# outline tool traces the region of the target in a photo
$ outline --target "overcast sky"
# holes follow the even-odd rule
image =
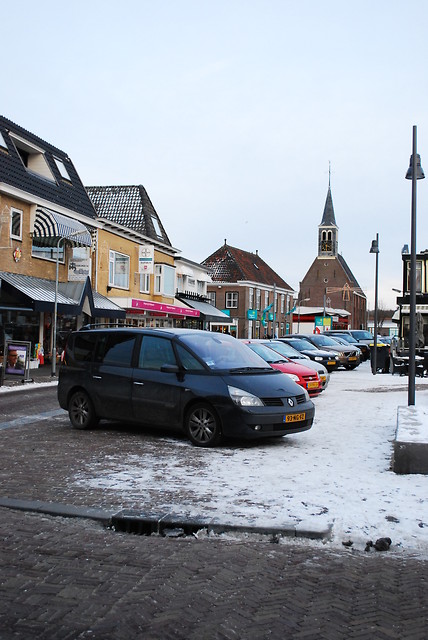
[[[76,0],[64,6],[49,0],[1,0],[3,45],[0,113],[69,154],[85,186],[144,184],[173,244],[186,257],[200,262],[227,241],[230,245],[258,253],[296,290],[317,254],[317,235],[327,194],[329,161],[334,209],[339,230],[339,249],[367,296],[370,309],[374,306],[375,256],[369,254],[372,239],[379,233],[379,306],[392,307],[402,283],[401,248],[410,242],[411,182],[404,179],[412,149],[412,125],[418,126],[418,150],[428,172],[428,4],[424,0],[294,1],[284,0]],[[417,251],[428,248],[428,182],[418,181]]]

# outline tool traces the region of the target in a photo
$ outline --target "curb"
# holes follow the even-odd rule
[[[71,517],[94,520],[119,532],[141,535],[148,535],[156,534],[166,536],[171,530],[182,531],[184,535],[192,535],[205,528],[210,533],[219,535],[228,532],[266,535],[273,537],[296,537],[317,540],[325,539],[330,537],[333,525],[329,523],[326,527],[314,528],[308,528],[301,524],[297,525],[271,526],[252,526],[223,523],[215,519],[207,519],[202,516],[187,516],[169,512],[154,512],[148,513],[141,511],[127,509],[114,513],[101,509],[89,507],[78,507],[66,504],[8,498],[0,498],[0,507],[61,517]]]

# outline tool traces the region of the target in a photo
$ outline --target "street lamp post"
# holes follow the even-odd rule
[[[375,272],[375,295],[374,318],[374,348],[372,362],[372,372],[375,376],[377,372],[377,354],[378,320],[378,267],[379,245],[379,233],[376,234],[376,239],[372,241],[372,244],[370,249],[370,253],[374,253],[376,255]]]
[[[410,158],[410,164],[405,177],[412,180],[411,224],[411,241],[410,264],[410,298],[409,321],[409,359],[408,382],[408,406],[415,405],[415,377],[416,335],[416,210],[417,180],[425,178],[421,163],[420,157],[417,153],[417,127],[413,126],[412,156]]]
[[[57,242],[56,263],[55,293],[54,302],[53,332],[52,357],[52,364],[51,375],[53,378],[56,374],[56,359],[57,351],[56,347],[57,335],[57,319],[58,299],[59,277],[59,247],[61,242],[68,239],[71,240],[75,237],[87,233],[87,231],[80,230],[71,233],[66,236],[59,237]]]

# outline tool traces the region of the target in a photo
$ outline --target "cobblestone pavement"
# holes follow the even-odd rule
[[[80,639],[113,640],[125,638],[210,640],[225,639],[341,639],[420,640],[428,638],[428,561],[420,558],[346,548],[333,550],[318,542],[248,534],[215,536],[203,532],[185,537],[141,536],[115,532],[94,521],[50,516],[0,507],[0,640],[52,639],[65,640]],[[0,494],[12,498],[115,509],[124,507],[102,492],[94,492],[83,485],[70,490],[66,480],[78,471],[85,453],[93,457],[97,451],[132,446],[133,438],[130,430],[102,430],[85,439],[85,434],[70,430],[61,415],[44,416],[39,394],[21,393],[13,415],[20,428],[9,427],[12,413],[0,395],[1,449]],[[37,430],[28,420],[28,402],[37,421]],[[54,387],[46,393],[55,394]]]
[[[35,638],[63,640],[85,638],[105,640],[126,638],[175,639],[284,639],[426,639],[428,626],[428,598],[427,563],[409,558],[403,560],[380,554],[373,555],[347,550],[335,553],[294,542],[276,544],[267,540],[248,537],[229,539],[188,537],[179,539],[129,535],[104,529],[99,524],[81,520],[57,518],[0,509],[1,560],[0,636],[2,640]]]

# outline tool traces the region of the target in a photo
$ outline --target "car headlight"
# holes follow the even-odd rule
[[[315,359],[315,361],[321,361],[324,359],[321,357],[316,356]]]
[[[299,377],[297,375],[289,373],[286,373],[286,375],[294,381],[297,382],[299,382]]]
[[[228,385],[228,390],[231,398],[234,403],[239,406],[245,407],[264,406],[262,400],[256,396],[248,392],[238,388]]]

